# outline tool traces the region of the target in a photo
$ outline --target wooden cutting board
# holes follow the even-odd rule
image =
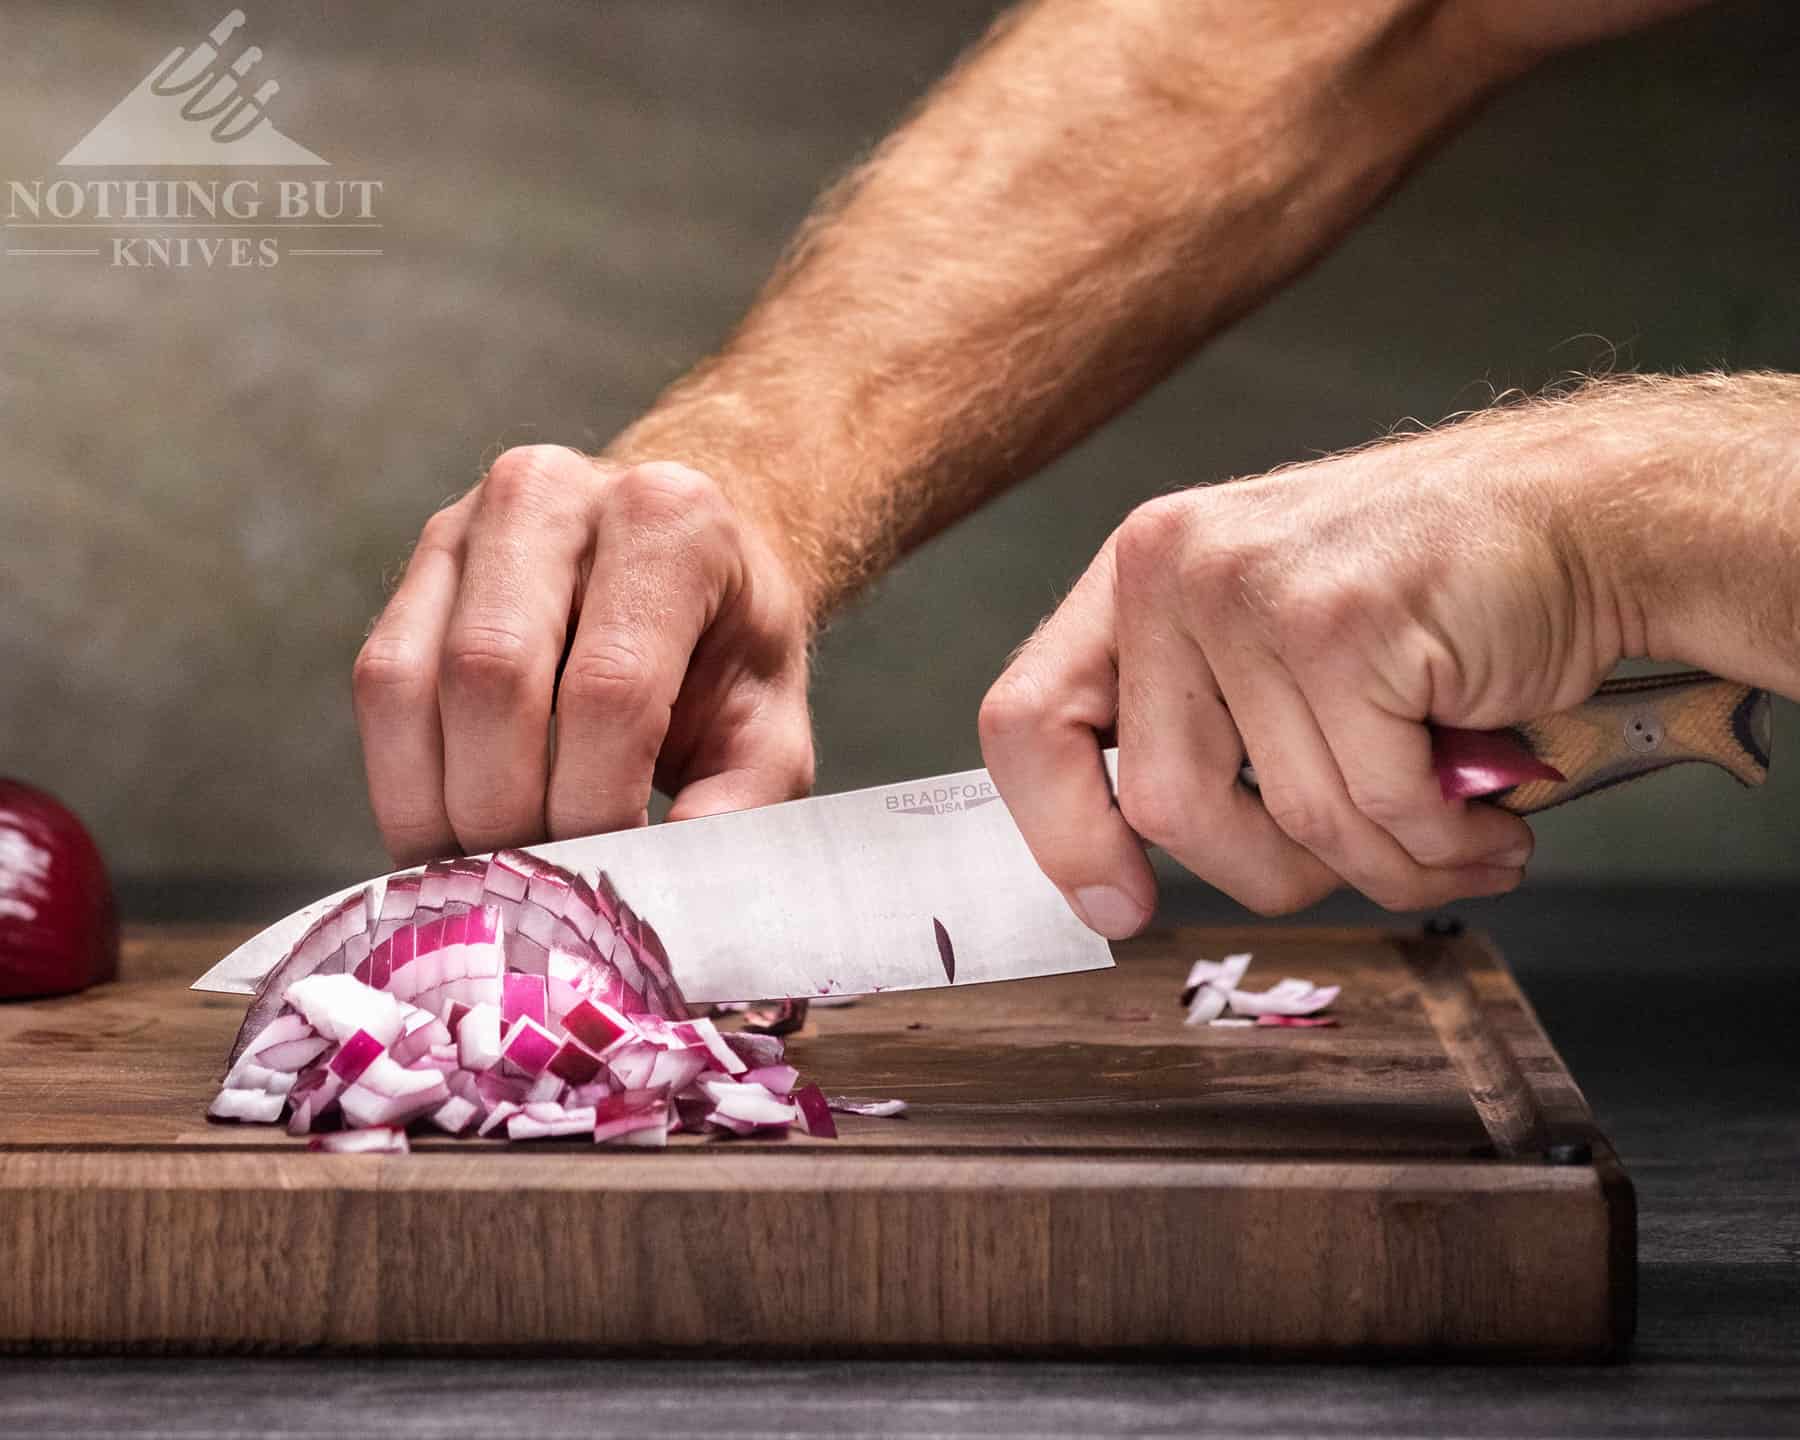
[[[817,1012],[789,1056],[830,1092],[906,1098],[912,1110],[899,1121],[842,1117],[839,1141],[678,1141],[662,1152],[425,1139],[409,1157],[315,1156],[274,1127],[208,1125],[203,1116],[244,1002],[185,989],[242,931],[140,930],[128,937],[120,982],[81,996],[0,1007],[0,1348],[170,1350],[741,1347],[792,1351],[1012,1351],[1473,1352],[1589,1356],[1617,1352],[1632,1329],[1635,1223],[1631,1186],[1503,963],[1480,938],[1263,928],[1161,932],[1120,947],[1113,972],[886,997]],[[1178,994],[1191,959],[1254,949],[1253,988],[1292,974],[1343,986],[1337,1029],[1186,1028]]]

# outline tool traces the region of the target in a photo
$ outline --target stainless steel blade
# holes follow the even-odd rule
[[[933,922],[942,926],[954,951],[954,982],[959,985],[1104,968],[1112,963],[1108,944],[1080,923],[1036,865],[986,771],[976,770],[722,815],[528,847],[532,854],[587,875],[605,869],[628,901],[661,935],[686,997],[701,1002],[928,988],[951,983]],[[209,970],[192,988],[249,995],[324,909],[363,887],[354,886],[309,905],[269,927]]]

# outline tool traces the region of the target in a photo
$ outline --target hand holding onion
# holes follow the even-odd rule
[[[372,802],[386,845],[399,864],[644,824],[653,782],[675,797],[673,817],[682,818],[795,798],[811,787],[813,762],[806,682],[810,621],[793,578],[770,544],[708,476],[676,464],[612,465],[554,446],[534,446],[503,454],[480,485],[429,521],[398,588],[356,660],[354,690]]]
[[[116,976],[119,945],[116,905],[98,848],[75,816],[48,794],[17,781],[0,779],[0,1000],[69,993]]]

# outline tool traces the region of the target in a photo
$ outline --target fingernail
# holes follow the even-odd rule
[[[1124,939],[1136,933],[1149,920],[1149,911],[1117,887],[1098,885],[1078,888],[1072,896],[1078,913],[1090,927],[1109,939]]]
[[[1525,866],[1530,859],[1533,852],[1533,846],[1527,842],[1513,846],[1490,857],[1486,863],[1500,867],[1517,869]]]

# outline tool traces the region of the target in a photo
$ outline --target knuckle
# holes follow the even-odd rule
[[[1002,745],[1040,730],[1046,710],[1045,698],[1040,686],[1025,672],[1016,668],[1005,673],[990,687],[978,711],[978,732],[984,748],[990,744]]]
[[[433,513],[424,524],[416,550],[452,550],[461,528],[461,520],[454,508],[446,507]]]
[[[1289,647],[1299,654],[1322,657],[1336,653],[1342,642],[1361,626],[1368,612],[1368,597],[1356,586],[1331,576],[1316,576],[1289,586],[1280,606]]]
[[[715,516],[723,511],[723,497],[712,480],[700,471],[672,462],[650,462],[633,466],[619,475],[615,482],[616,493],[623,510],[635,523],[651,526],[694,524]]]
[[[623,640],[612,639],[584,647],[570,658],[559,687],[559,704],[581,713],[599,716],[615,716],[643,711],[651,703],[654,669],[639,648]]]
[[[352,692],[358,702],[367,708],[383,708],[390,703],[405,703],[429,692],[432,680],[423,659],[414,648],[401,642],[377,635],[365,642],[352,666]]]
[[[491,626],[467,626],[454,631],[446,641],[442,664],[442,680],[446,688],[464,697],[499,703],[515,701],[527,688],[531,667],[528,647],[524,638],[512,630]]]
[[[1350,782],[1348,787],[1351,801],[1357,811],[1380,827],[1391,832],[1417,819],[1416,809],[1405,796],[1387,788]]]
[[[1167,565],[1183,546],[1189,527],[1188,505],[1182,498],[1170,496],[1150,501],[1134,509],[1117,529],[1115,561],[1122,575],[1138,576],[1151,574]]]
[[[1220,612],[1241,604],[1263,586],[1254,554],[1248,546],[1233,540],[1221,540],[1186,547],[1173,563],[1174,580],[1182,595],[1208,611]]]
[[[1338,824],[1328,810],[1309,797],[1294,790],[1277,790],[1272,793],[1266,785],[1262,793],[1263,803],[1271,818],[1280,830],[1301,847],[1315,854],[1334,849],[1338,836]]]
[[[1120,811],[1130,828],[1143,839],[1173,853],[1185,849],[1184,840],[1189,809],[1176,787],[1159,782],[1137,770],[1122,767],[1117,795]]]
[[[560,488],[556,473],[579,456],[565,447],[550,445],[517,446],[502,454],[490,468],[482,486],[484,502],[506,509],[538,509],[552,493]]]

